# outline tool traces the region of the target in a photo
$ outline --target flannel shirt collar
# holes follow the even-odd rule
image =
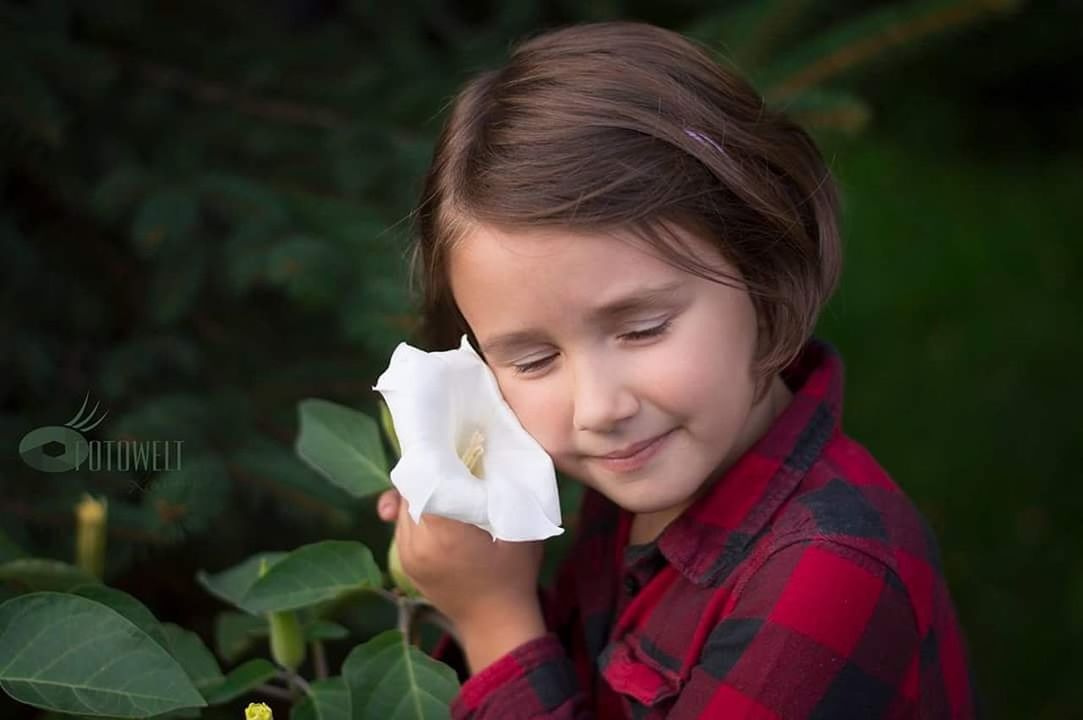
[[[843,383],[843,365],[837,351],[828,343],[814,338],[808,341],[797,358],[780,373],[794,395],[791,402],[756,443],[716,480],[708,491],[666,527],[657,539],[650,543],[629,546],[623,550],[626,567],[648,562],[658,552],[692,583],[705,587],[718,586],[742,560],[752,542],[764,532],[770,519],[794,491],[808,470],[820,456],[831,437],[840,430]],[[624,539],[633,514],[619,507],[619,523]]]

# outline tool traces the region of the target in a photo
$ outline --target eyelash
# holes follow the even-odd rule
[[[666,320],[658,325],[644,330],[627,332],[619,336],[619,337],[633,341],[641,340],[655,337],[663,335],[670,327],[672,320]],[[529,374],[536,370],[542,369],[551,361],[554,356],[550,356],[528,363],[512,366],[516,374],[523,375]]]

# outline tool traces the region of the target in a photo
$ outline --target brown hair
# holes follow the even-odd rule
[[[801,128],[769,108],[749,83],[717,63],[708,51],[678,33],[639,22],[619,21],[576,25],[547,32],[518,44],[505,67],[476,74],[455,97],[435,149],[416,214],[417,228],[411,261],[413,275],[421,290],[423,339],[433,350],[454,347],[464,332],[474,338],[452,299],[447,276],[448,251],[474,223],[510,230],[548,226],[588,232],[631,231],[681,269],[747,289],[754,303],[761,328],[756,361],[757,376],[767,378],[792,361],[811,334],[820,310],[834,289],[841,265],[836,188],[815,144]],[[690,256],[671,224],[710,240],[741,277],[724,276]]]

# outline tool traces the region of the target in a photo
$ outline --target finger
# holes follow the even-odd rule
[[[388,490],[383,493],[378,500],[377,509],[379,517],[386,522],[392,522],[398,517],[399,513],[400,497],[397,490]]]

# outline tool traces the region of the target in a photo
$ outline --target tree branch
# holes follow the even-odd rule
[[[222,83],[204,80],[187,71],[113,51],[113,55],[119,62],[135,67],[146,80],[157,87],[181,91],[193,99],[205,103],[226,106],[238,112],[277,122],[325,130],[337,130],[348,126],[349,122],[346,116],[330,108],[288,100],[261,97]]]

